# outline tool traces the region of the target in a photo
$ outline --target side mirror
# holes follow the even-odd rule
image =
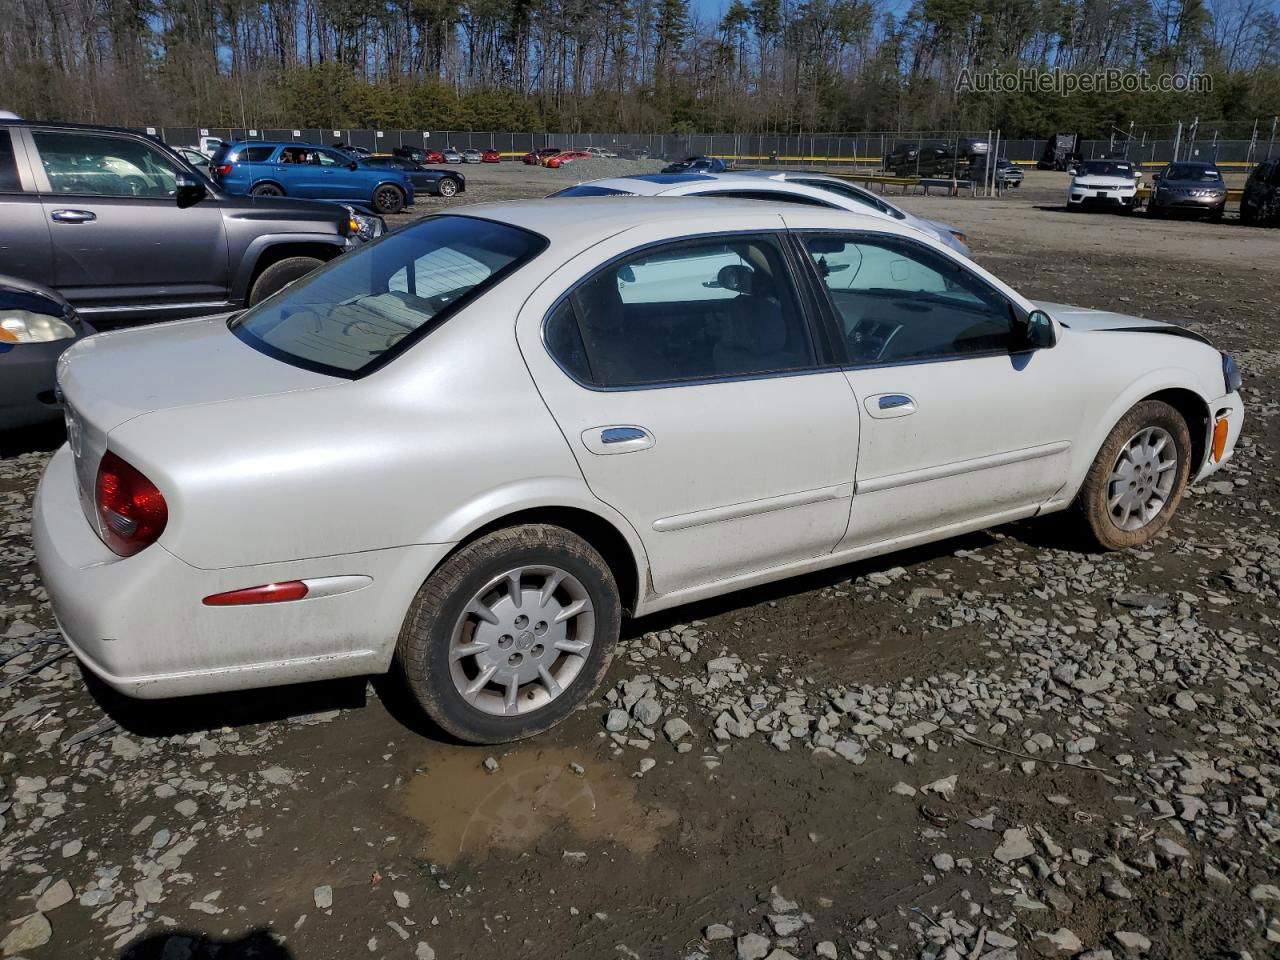
[[[183,209],[193,206],[207,197],[207,191],[204,185],[194,178],[180,174],[176,179],[175,198],[177,207]]]
[[[1015,324],[1013,353],[1052,348],[1056,345],[1056,333],[1052,320],[1048,314],[1042,310],[1037,309],[1028,314],[1026,318]]]
[[[353,171],[357,170],[359,165],[358,162],[353,160],[349,164],[349,169]]]

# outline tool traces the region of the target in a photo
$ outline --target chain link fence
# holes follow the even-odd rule
[[[148,127],[145,131],[175,146],[198,145],[202,136],[228,140],[258,140],[350,145],[386,153],[399,146],[495,150],[512,159],[543,148],[582,149],[593,145],[627,156],[642,156],[670,160],[702,155],[726,158],[742,165],[837,166],[880,168],[895,149],[941,143],[962,157],[965,141],[986,142],[992,131],[949,130],[897,133],[821,134],[784,136],[747,134],[679,135],[610,133],[566,134],[388,129],[312,128],[277,129],[212,127]],[[1248,165],[1280,153],[1275,121],[1259,124],[1187,124],[1147,128],[1139,132],[1118,128],[1111,138],[1082,140],[1076,149],[1085,159],[1119,154],[1144,164],[1163,164],[1176,159],[1213,161],[1230,165]],[[1047,139],[1000,139],[999,154],[1018,164],[1034,164],[1045,155]]]

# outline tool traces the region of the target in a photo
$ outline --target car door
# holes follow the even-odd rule
[[[1065,481],[1071,442],[1080,422],[1080,405],[1070,401],[1077,375],[1054,349],[1022,350],[1013,302],[992,283],[965,264],[919,242],[892,234],[799,232],[796,237],[827,292],[846,352],[846,373],[857,399],[862,426],[850,524],[842,547],[855,547],[941,530],[979,519],[1026,515],[1058,491]]]
[[[8,129],[0,128],[0,273],[46,285],[53,285],[49,231],[26,159],[25,142],[21,128],[13,127]]]
[[[725,234],[662,242],[672,231],[655,225],[631,230],[602,244],[552,275],[524,305],[516,327],[520,345],[543,397],[560,426],[592,492],[629,519],[646,547],[654,590],[666,595],[829,553],[846,529],[859,422],[848,414],[853,396],[840,369],[823,360],[779,234],[758,232]]]
[[[355,160],[351,157],[329,149],[321,148],[314,151],[312,161],[315,168],[313,172],[317,184],[314,196],[324,199],[368,199],[372,186],[367,176],[350,169]]]
[[[33,128],[31,136],[42,209],[52,242],[53,286],[87,312],[108,314],[114,309],[151,305],[204,304],[213,309],[225,303],[229,294],[228,254],[222,217],[216,198],[211,196],[190,207],[179,208],[175,201],[176,177],[189,175],[170,155],[140,138],[100,133]]]

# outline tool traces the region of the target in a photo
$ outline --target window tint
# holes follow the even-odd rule
[[[743,190],[719,190],[688,194],[692,196],[701,196],[779,202],[828,208],[836,206],[811,197],[778,190],[765,190],[745,189]]]
[[[166,156],[142,142],[130,139],[79,133],[33,132],[33,137],[54,193],[99,196],[159,198],[173,198],[176,187],[176,169]]]
[[[811,367],[816,362],[809,332],[777,241],[768,236],[679,243],[647,250],[608,265],[578,287],[572,298],[590,382],[600,386],[620,387],[755,374]],[[568,317],[558,313],[550,318],[546,345],[564,367],[585,380],[573,351],[573,338],[559,328],[568,323]]]
[[[1011,345],[1012,315],[1007,300],[959,264],[929,250],[894,238],[807,236],[804,243],[838,313],[850,360],[855,363],[888,363],[952,357],[1006,349]]]
[[[548,351],[573,377],[584,382],[591,382],[592,378],[579,326],[570,300],[565,298],[547,319],[545,330],[545,340]]]
[[[9,131],[0,129],[0,193],[21,192],[22,188],[19,180],[14,151]]]
[[[242,148],[237,152],[237,158],[239,162],[248,163],[264,163],[269,161],[275,149],[274,147],[266,146],[254,146]]]
[[[287,363],[345,377],[366,373],[393,356],[542,250],[547,241],[534,234],[501,224],[462,216],[433,217],[341,258],[294,283],[231,323],[231,329],[252,346]]]

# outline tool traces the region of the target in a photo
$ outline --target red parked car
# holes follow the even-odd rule
[[[575,151],[566,151],[550,157],[546,159],[544,165],[550,168],[557,168],[579,159],[588,159],[593,155],[585,151],[573,150]]]
[[[492,149],[483,151],[482,156],[482,162],[487,163],[499,163],[501,160],[501,155],[499,151]]]
[[[425,156],[422,162],[426,164],[445,164],[445,159],[443,154],[440,150],[428,149],[425,152]]]
[[[538,151],[529,153],[525,155],[522,162],[527,165],[545,165],[547,160],[563,152],[561,148],[555,147],[545,147]]]

